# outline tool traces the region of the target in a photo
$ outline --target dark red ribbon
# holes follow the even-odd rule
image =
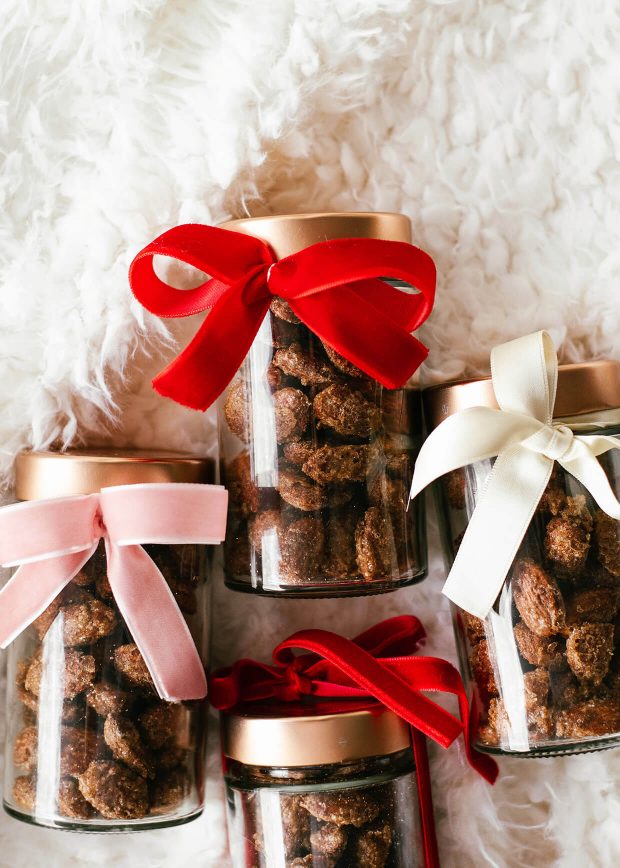
[[[410,724],[416,765],[426,868],[437,868],[439,861],[434,821],[426,736],[446,748],[463,732],[466,754],[470,765],[491,784],[495,781],[499,769],[492,758],[475,750],[470,739],[473,717],[460,674],[451,664],[441,658],[412,656],[425,638],[424,628],[416,617],[404,615],[383,621],[351,640],[328,631],[314,629],[299,631],[278,645],[273,652],[274,666],[249,659],[241,659],[232,666],[214,673],[209,682],[210,700],[217,709],[224,710],[255,702],[276,701],[293,702],[305,699],[330,699],[329,712],[346,711],[348,700],[364,698],[374,699]],[[421,691],[446,693],[458,697],[460,720],[421,693]],[[294,656],[294,647],[311,653]]]
[[[409,333],[426,321],[434,302],[436,271],[432,259],[421,250],[403,242],[363,238],[349,238],[320,242],[278,261],[266,242],[251,236],[206,225],[188,224],[172,228],[155,239],[133,259],[128,279],[136,299],[151,312],[162,317],[183,317],[212,309],[192,341],[152,382],[158,392],[196,410],[208,408],[234,376],[248,352],[275,294],[287,301],[296,315],[322,340],[387,388],[400,388],[426,358],[427,349]],[[152,268],[155,254],[175,258],[214,277],[192,290],[178,290],[159,279]],[[418,290],[416,294],[391,287],[381,277],[401,280]]]

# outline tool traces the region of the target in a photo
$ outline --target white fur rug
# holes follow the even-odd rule
[[[425,377],[436,379],[484,370],[492,344],[544,326],[551,329],[565,359],[620,355],[618,110],[620,21],[617,5],[606,0],[435,0],[109,0],[100,3],[5,0],[0,11],[0,154],[0,452],[2,480],[9,489],[12,458],[20,448],[90,440],[212,450],[213,419],[181,410],[151,394],[148,378],[170,352],[171,336],[132,302],[127,288],[126,269],[134,253],[163,229],[183,221],[218,221],[232,215],[318,210],[400,210],[412,216],[416,241],[436,258],[440,276],[437,308],[424,332],[432,353]],[[620,864],[620,750],[574,758],[502,761],[500,782],[492,789],[474,777],[456,749],[432,754],[436,805],[444,866],[603,868]],[[432,632],[431,651],[453,656],[447,606],[438,591],[444,574],[435,535],[431,535],[431,577],[420,587],[369,600],[277,603],[216,589],[215,659],[218,664],[246,653],[265,656],[275,641],[303,625],[343,626],[352,633],[388,614],[414,610]],[[4,817],[0,822],[0,865],[21,868],[84,866],[227,866],[217,749],[214,740],[207,810],[201,820],[177,830],[107,838],[68,835],[33,829]],[[175,333],[180,341],[196,326],[191,322]]]

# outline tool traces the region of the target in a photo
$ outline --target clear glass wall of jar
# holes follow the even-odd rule
[[[498,599],[484,622],[453,606],[454,623],[462,673],[476,693],[482,711],[476,745],[487,752],[527,756],[546,756],[602,749],[620,744],[620,523],[603,513],[580,483],[556,464],[550,481],[528,529]],[[595,362],[560,367],[555,415],[579,433],[620,434],[620,362]],[[483,460],[439,479],[437,490],[445,550],[451,564],[493,463]],[[425,395],[425,410],[432,426],[458,409],[479,405],[496,406],[490,380],[477,380],[430,388]],[[620,496],[620,453],[613,450],[599,457],[616,495]]]
[[[230,848],[234,868],[271,868],[275,866],[299,867],[313,865],[329,865],[333,868],[368,866],[375,868],[413,868],[424,864],[419,825],[417,785],[408,726],[389,712],[357,708],[344,714],[324,715],[319,707],[299,708],[293,717],[278,716],[277,710],[222,715],[222,721]]]
[[[226,582],[230,588],[264,594],[299,596],[333,596],[390,591],[425,577],[426,555],[422,501],[407,510],[408,489],[421,435],[421,404],[418,389],[386,390],[320,340],[299,321],[285,301],[276,297],[243,365],[222,399],[220,422],[224,481],[230,493],[229,526],[225,556]],[[331,214],[286,216],[235,221],[224,226],[255,235],[270,243],[280,258],[326,238],[365,236],[410,242],[410,221],[398,214]]]
[[[157,828],[186,822],[201,813],[204,795],[204,757],[206,745],[206,701],[170,703],[159,700],[147,668],[113,600],[107,579],[104,547],[101,543],[96,553],[60,595],[10,646],[8,658],[4,806],[9,815],[33,824],[71,830],[103,832]],[[28,453],[18,458],[16,486],[18,498],[31,500],[90,493],[108,485],[153,482],[211,482],[213,467],[206,461],[175,454],[99,452]],[[205,665],[208,651],[209,621],[206,550],[204,546],[144,546],[164,575],[184,616]]]

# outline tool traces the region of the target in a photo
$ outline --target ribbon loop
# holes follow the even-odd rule
[[[600,508],[620,521],[620,505],[596,457],[611,449],[620,449],[620,441],[612,436],[575,434],[568,425],[552,422],[557,383],[557,360],[550,336],[545,332],[538,332],[495,348],[492,353],[492,380],[500,411],[482,407],[463,410],[447,418],[430,434],[418,454],[410,496],[415,497],[430,482],[458,467],[497,457],[469,522],[443,591],[454,603],[479,618],[485,618],[496,600],[550,477],[556,461],[588,490]]]
[[[137,300],[151,312],[164,317],[185,317],[210,308],[210,313],[187,348],[152,382],[158,392],[194,409],[207,409],[226,387],[242,363],[267,312],[273,295],[281,296],[311,331],[372,377],[390,389],[402,386],[426,357],[427,349],[409,333],[423,323],[433,307],[436,276],[433,260],[417,247],[401,242],[362,238],[323,241],[276,262],[272,249],[260,239],[215,227],[187,224],[165,232],[135,256],[129,271],[130,286]],[[152,261],[155,255],[174,257],[215,277],[192,290],[181,291],[169,286],[154,273]],[[380,277],[396,278],[416,288],[416,292],[404,292],[387,285]]]
[[[4,648],[42,613],[94,554],[100,539],[105,541],[110,588],[119,610],[146,664],[160,697],[170,701],[200,699],[206,695],[207,684],[203,665],[184,618],[164,577],[139,543],[178,544],[216,544],[224,539],[228,496],[221,486],[166,483],[108,487],[95,494],[21,503],[0,509],[0,563],[4,566],[17,565],[18,569],[0,592],[0,646]]]

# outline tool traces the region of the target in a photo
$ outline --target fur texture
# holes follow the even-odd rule
[[[214,417],[186,412],[152,395],[148,380],[197,323],[167,328],[131,302],[126,271],[134,252],[164,229],[183,221],[212,222],[231,216],[313,210],[399,210],[412,217],[416,242],[435,257],[440,275],[437,307],[423,335],[432,352],[423,376],[428,382],[486,370],[491,345],[542,326],[550,328],[565,360],[620,355],[619,241],[618,8],[605,0],[447,0],[109,0],[99,3],[5,0],[0,35],[2,169],[0,179],[0,470],[4,490],[10,490],[12,460],[18,449],[84,441],[214,450]],[[503,760],[499,782],[492,790],[469,772],[458,749],[433,752],[434,788],[442,857],[446,866],[547,866],[604,868],[620,862],[620,751],[554,760]],[[438,594],[444,574],[435,533],[430,534],[431,576],[420,586],[382,597],[348,601],[274,602],[216,589],[214,656],[217,665],[243,654],[266,655],[276,641],[301,626],[321,625],[354,632],[388,614],[414,610],[430,632],[429,653],[454,654],[446,601]],[[175,830],[117,837],[69,836],[0,820],[0,864],[20,868],[83,866],[227,866],[222,794],[214,732],[207,809],[200,820]]]

